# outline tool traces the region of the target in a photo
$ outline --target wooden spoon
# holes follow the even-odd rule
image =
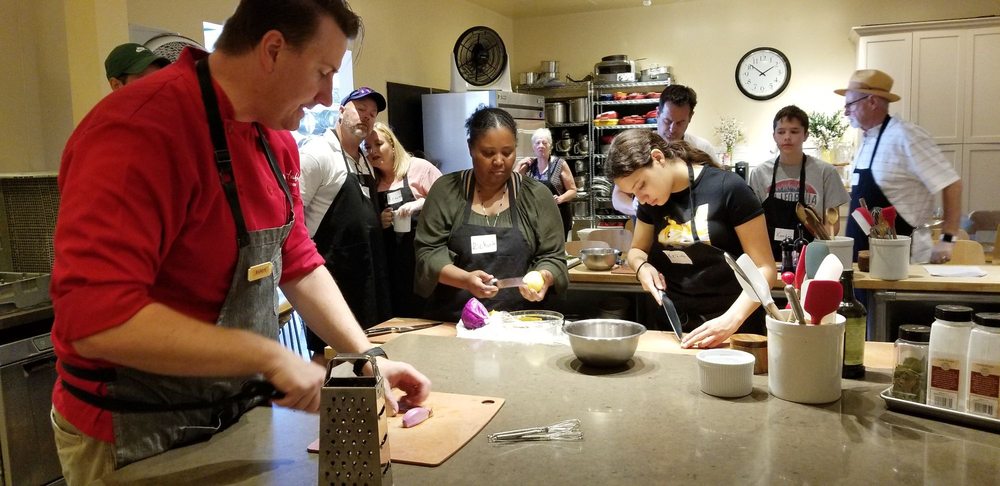
[[[821,240],[829,240],[830,236],[824,228],[823,224],[815,210],[798,202],[796,205],[796,214],[799,220],[814,237]]]
[[[827,209],[825,212],[825,223],[832,226],[839,223],[839,208],[832,207]]]

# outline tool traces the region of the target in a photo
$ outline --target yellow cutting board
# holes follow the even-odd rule
[[[388,436],[391,462],[428,466],[438,466],[453,455],[478,434],[495,415],[506,400],[502,398],[437,392],[432,392],[423,405],[433,408],[433,415],[422,423],[414,427],[402,428],[402,413],[388,419]],[[307,448],[311,452],[318,452],[318,439]]]

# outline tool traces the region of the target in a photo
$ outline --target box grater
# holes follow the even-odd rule
[[[393,483],[389,447],[385,393],[380,375],[374,357],[358,354],[339,354],[331,360],[328,366],[326,382],[321,392],[319,459],[318,485],[389,485]],[[363,376],[333,377],[332,370],[340,362],[353,362],[366,359],[372,366],[375,376]]]

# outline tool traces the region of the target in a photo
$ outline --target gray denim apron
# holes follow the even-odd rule
[[[68,391],[85,402],[112,412],[116,469],[176,447],[209,439],[213,434],[236,422],[243,413],[271,397],[275,390],[258,376],[232,377],[182,377],[153,374],[126,367],[98,370],[81,369],[61,363],[64,369],[77,378],[105,383],[107,392],[104,396],[95,395],[63,382]],[[255,124],[259,142],[275,177],[285,194],[288,205],[288,217],[284,226],[248,232],[239,201],[221,118],[206,59],[197,63],[199,81],[206,110],[221,182],[236,225],[238,256],[229,290],[218,317],[217,326],[248,330],[273,339],[277,339],[278,323],[277,313],[278,299],[276,289],[282,269],[281,251],[283,244],[291,229],[293,217],[290,190],[276,163],[260,126]]]

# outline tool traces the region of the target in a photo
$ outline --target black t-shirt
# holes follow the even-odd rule
[[[744,252],[735,228],[764,213],[760,201],[742,178],[733,173],[706,165],[696,179],[693,187],[695,204],[699,206],[696,222],[700,240],[725,251],[736,258]],[[640,205],[637,211],[638,220],[656,227],[665,226],[654,236],[666,247],[683,248],[693,243],[690,221],[691,215],[689,192],[691,187],[672,194],[667,202],[661,206]]]

